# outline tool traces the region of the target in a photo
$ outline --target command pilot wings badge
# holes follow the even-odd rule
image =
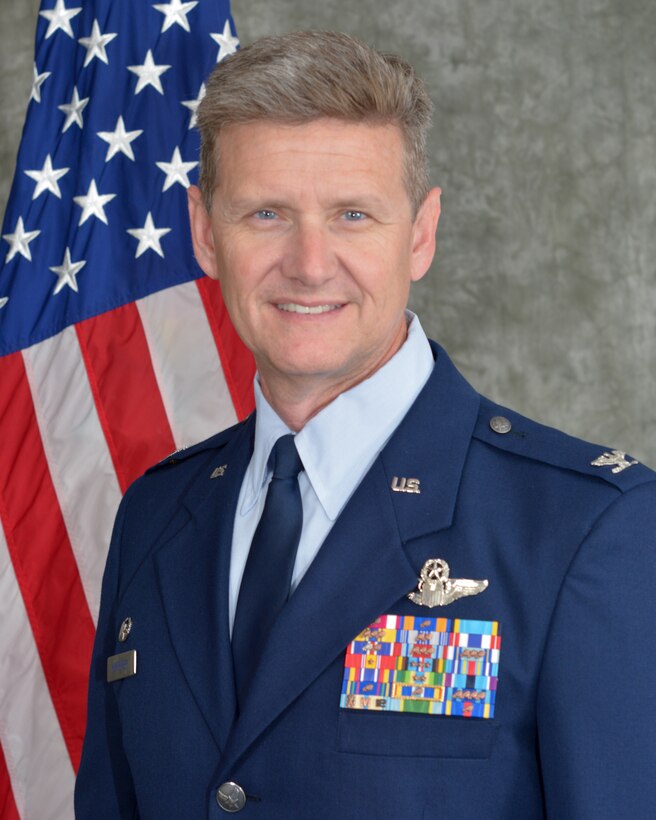
[[[446,606],[462,597],[476,595],[484,591],[488,585],[488,580],[456,579],[450,579],[450,569],[448,563],[442,559],[430,559],[422,566],[418,584],[418,590],[408,594],[408,598],[415,604],[429,607]]]

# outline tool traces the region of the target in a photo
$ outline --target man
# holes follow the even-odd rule
[[[431,103],[410,65],[338,33],[300,33],[261,40],[222,63],[212,77],[198,115],[202,139],[202,182],[188,194],[195,255],[206,274],[219,280],[232,321],[257,362],[256,413],[244,422],[155,466],[127,492],[119,512],[107,566],[90,686],[89,720],[76,794],[78,818],[219,818],[230,812],[271,820],[365,818],[651,818],[655,799],[656,642],[654,636],[656,485],[654,473],[619,451],[606,451],[536,424],[477,395],[406,309],[409,288],[430,266],[440,208],[438,188],[427,189],[424,148]]]

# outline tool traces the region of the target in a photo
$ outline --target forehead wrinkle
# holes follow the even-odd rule
[[[319,156],[342,157],[349,161],[362,157],[368,170],[380,166],[381,158],[398,157],[403,165],[404,149],[402,137],[397,126],[357,124],[326,119],[322,119],[303,125],[282,125],[265,121],[241,126],[228,126],[223,139],[224,148],[229,141],[233,148],[233,161],[247,160],[251,164],[253,157],[250,153],[261,142],[267,150],[257,154],[269,164],[278,156],[306,157],[311,161]],[[376,157],[371,157],[371,148],[368,138],[370,134],[378,134]],[[359,139],[360,135],[366,138],[363,142]],[[219,154],[219,162],[222,157],[222,150]]]
[[[345,191],[343,186],[336,192],[331,184],[323,188],[323,180],[314,173],[308,182],[298,178],[294,179],[285,178],[280,185],[275,181],[265,185],[260,181],[250,190],[240,190],[235,197],[228,197],[228,206],[232,209],[243,211],[260,208],[283,209],[294,209],[299,206],[317,203],[324,209],[349,209],[382,208],[388,204],[389,198],[384,190],[379,190],[378,180],[366,179],[365,184]]]
[[[253,126],[228,127],[226,151],[220,152],[219,165],[230,162],[224,177],[219,167],[218,186],[235,203],[245,200],[257,206],[305,207],[304,203],[315,205],[319,203],[322,208],[355,207],[381,208],[390,201],[391,188],[405,187],[402,137],[395,126],[361,126],[324,120],[304,126],[257,124]],[[372,153],[371,135],[377,133],[381,138],[376,140],[376,150]],[[335,174],[341,179],[338,190],[331,179]],[[389,173],[397,165],[398,175]],[[221,184],[222,179],[228,182],[228,188]]]

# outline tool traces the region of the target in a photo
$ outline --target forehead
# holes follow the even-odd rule
[[[360,122],[356,123],[329,118],[323,118],[308,123],[292,124],[267,121],[230,125],[221,130],[218,142],[219,156],[217,183],[221,189],[225,186],[242,188],[252,185],[273,184],[306,185],[311,179],[314,185],[364,185],[389,188],[403,185],[404,144],[400,128],[394,124]]]

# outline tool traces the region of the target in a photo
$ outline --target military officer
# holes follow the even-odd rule
[[[207,275],[219,280],[230,318],[257,361],[256,412],[243,422],[155,466],[128,490],[119,510],[106,569],[90,682],[88,727],[76,790],[76,814],[82,820],[249,817],[270,820],[553,818],[564,820],[652,817],[656,803],[656,642],[654,635],[656,484],[654,473],[623,452],[575,440],[484,399],[463,378],[406,307],[410,284],[424,276],[433,258],[441,192],[427,184],[424,146],[431,108],[424,86],[405,60],[377,52],[343,33],[298,33],[260,40],[224,61],[211,77],[198,116],[203,145],[200,187],[188,191],[195,256]]]

